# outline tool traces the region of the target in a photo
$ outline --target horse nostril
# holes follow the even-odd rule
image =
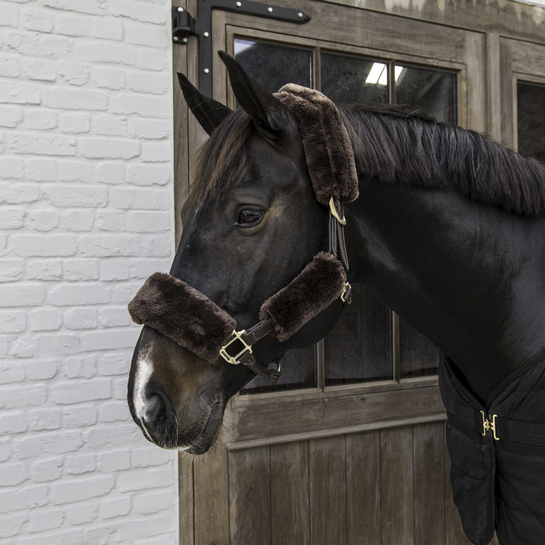
[[[143,423],[148,431],[159,433],[164,430],[166,423],[166,408],[160,395],[154,394],[147,399],[143,409],[143,413],[141,418]]]

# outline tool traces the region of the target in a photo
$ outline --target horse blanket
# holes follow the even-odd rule
[[[447,444],[451,459],[451,480],[454,501],[460,514],[465,533],[474,545],[486,545],[492,540],[495,528],[501,542],[506,545],[545,545],[545,351],[514,372],[491,393],[484,407],[470,390],[463,376],[447,357],[443,357],[438,374],[441,393],[447,412]]]

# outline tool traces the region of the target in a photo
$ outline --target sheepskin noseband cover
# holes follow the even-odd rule
[[[221,347],[226,343],[236,326],[236,321],[229,315],[202,293],[169,274],[157,272],[150,276],[127,307],[134,322],[147,325],[163,334],[207,361],[214,362],[218,359]],[[339,297],[343,290],[346,277],[342,264],[330,254],[322,252],[318,254],[290,284],[266,300],[260,311],[260,319],[272,318],[275,326],[274,334],[281,342],[287,339]]]

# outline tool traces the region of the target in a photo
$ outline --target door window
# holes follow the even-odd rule
[[[517,84],[517,94],[518,150],[522,155],[534,157],[541,161],[545,161],[545,85],[532,84],[519,81]]]

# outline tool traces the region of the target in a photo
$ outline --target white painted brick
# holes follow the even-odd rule
[[[6,335],[2,335],[4,336],[0,336],[0,358],[1,358],[5,357],[8,351],[9,341],[9,337]]]
[[[84,182],[89,183],[94,181],[95,175],[95,168],[94,164],[90,164],[79,160],[77,161],[58,161],[58,180],[65,182]],[[74,186],[73,190],[77,190]]]
[[[24,285],[15,285],[11,286],[3,285],[0,286],[0,307],[23,307],[40,305],[45,300],[45,290],[44,285],[26,284]]]
[[[123,40],[124,31],[123,30],[123,26],[121,22],[115,19],[107,19],[105,20],[98,20],[95,22],[94,35],[98,38],[114,40],[119,41]]]
[[[92,428],[86,431],[88,443],[91,448],[106,449],[123,447],[134,442],[134,437],[136,433],[141,434],[140,430],[133,424],[117,424],[113,426],[102,425],[101,427]]]
[[[98,317],[97,310],[93,308],[87,308],[83,307],[81,308],[71,308],[65,312],[64,323],[67,329],[72,330],[82,330],[93,329],[98,326]]]
[[[93,19],[89,17],[77,15],[63,14],[58,16],[57,15],[55,29],[56,33],[67,36],[82,37],[90,36],[92,33]]]
[[[63,404],[68,404],[107,399],[111,398],[111,380],[104,378],[95,378],[90,380],[81,382],[79,381],[74,383],[70,382],[56,383],[51,385],[49,389],[50,398],[54,403]]]
[[[21,433],[26,431],[28,427],[22,414],[14,413],[10,414],[0,414],[0,435]]]
[[[95,63],[106,63],[132,65],[136,64],[136,54],[135,49],[132,45],[113,43],[103,43],[95,41],[86,41],[78,40],[74,47],[75,58],[79,58],[83,61]]]
[[[103,497],[113,489],[114,485],[114,481],[113,476],[93,476],[93,478],[74,480],[65,482],[55,483],[52,488],[52,500],[55,505],[59,505],[96,498]]]
[[[157,449],[154,445],[147,445],[144,447],[131,449],[131,468],[142,468],[165,465],[173,463],[173,460],[176,454],[172,451],[168,450]]]
[[[105,11],[103,4],[100,0],[39,0],[42,5],[62,10],[74,11],[93,15],[103,15]]]
[[[108,210],[97,210],[96,215],[96,222],[97,226],[100,230],[120,233],[126,230],[126,215],[118,210],[106,209]]]
[[[31,181],[46,182],[56,181],[56,162],[54,159],[34,158],[29,158],[24,162],[26,163],[25,170],[27,180]]]
[[[64,58],[70,53],[71,47],[71,42],[68,38],[62,37],[41,35],[34,33],[27,33],[11,31],[4,33],[3,38],[4,44],[8,50],[25,55],[46,58]]]
[[[49,260],[31,260],[27,261],[26,272],[26,278],[30,280],[38,280],[45,281],[60,280],[62,276],[62,263],[60,260],[53,259]]]
[[[106,328],[128,326],[131,322],[126,306],[120,307],[111,307],[103,308],[98,311],[98,322],[101,326]]]
[[[107,234],[105,235],[81,235],[79,239],[79,250],[81,254],[87,257],[126,257],[137,256],[143,254],[152,257],[162,257],[170,254],[170,250],[169,241],[159,236],[148,236],[124,234],[120,235]]]
[[[172,161],[172,154],[173,154],[171,146],[164,143],[154,142],[142,142],[141,160],[148,162],[163,162]]]
[[[157,118],[166,118],[171,114],[171,110],[165,103],[162,97],[150,96],[135,94],[121,93],[112,97],[110,104],[110,109],[112,113],[129,115],[130,114],[136,114],[144,117]]]
[[[64,372],[67,378],[78,378],[89,379],[96,375],[97,365],[96,356],[92,355],[86,356],[78,356],[67,358],[64,368]]]
[[[90,70],[85,64],[72,62],[63,62],[58,67],[58,72],[65,82],[71,85],[78,86],[82,86],[89,80]],[[89,104],[89,100],[95,105],[95,100],[91,95],[86,95],[83,99],[85,104]],[[98,103],[102,104],[103,94],[101,92]],[[86,109],[97,109],[96,106],[92,108],[86,108],[82,106]]]
[[[61,221],[61,227],[67,231],[78,232],[85,232],[91,230],[94,222],[94,212],[90,210],[77,209],[79,210],[70,210],[62,212]]]
[[[83,281],[98,280],[98,261],[94,259],[68,259],[63,261],[63,279],[70,281]]]
[[[72,156],[76,154],[76,139],[71,136],[63,136],[50,133],[44,133],[44,134],[13,132],[6,139],[7,147],[13,152],[18,154],[41,155],[66,156]]]
[[[35,202],[41,198],[42,194],[41,188],[33,184],[29,184],[17,183],[19,184],[0,183],[0,203],[13,204],[18,204]]]
[[[62,430],[53,432],[42,432],[38,434],[29,435],[20,439],[14,439],[14,453],[17,458],[21,460],[36,458],[40,458],[47,455],[58,455],[79,450],[83,446],[83,442],[80,430]]]
[[[125,259],[109,259],[101,262],[100,265],[100,279],[103,281],[116,281],[127,280],[129,277],[129,261]]]
[[[131,90],[139,93],[164,94],[169,89],[170,79],[166,74],[151,74],[143,72],[131,72],[127,74],[127,80],[126,87]]]
[[[140,540],[142,539],[137,539],[134,543],[134,545],[179,545],[175,537],[171,534],[163,534],[147,539]]]
[[[47,460],[41,460],[31,465],[30,475],[33,481],[39,483],[49,482],[60,478],[62,474],[64,461],[58,458],[55,458]]]
[[[23,381],[25,378],[25,372],[24,365],[19,361],[16,362],[0,363],[0,384],[10,384]]]
[[[22,61],[22,68],[24,76],[28,79],[43,82],[41,81],[54,82],[57,78],[57,72],[54,65],[52,63],[44,62],[44,59],[29,58]]]
[[[5,513],[11,511],[16,511],[29,508],[34,508],[46,505],[48,492],[47,485],[39,484],[41,485],[27,486],[12,489],[0,490],[0,513]]]
[[[125,75],[123,70],[119,68],[104,68],[92,67],[91,80],[100,88],[115,90],[119,90],[125,86]]]
[[[58,409],[37,409],[29,411],[26,415],[26,419],[29,425],[29,428],[34,431],[51,430],[59,429],[61,426],[62,412]]]
[[[127,132],[127,124],[126,119],[118,116],[104,115],[100,115],[92,118],[92,131],[96,134],[108,136],[126,136]]]
[[[0,216],[0,229],[5,230],[19,229],[23,225],[23,221],[25,216],[25,209],[21,208],[15,208],[3,207],[2,212]]]
[[[81,475],[87,473],[95,471],[97,467],[96,458],[95,454],[83,454],[73,457],[67,457],[66,462],[66,468],[67,474],[77,475]]]
[[[81,138],[78,145],[80,153],[85,157],[91,159],[122,159],[127,160],[136,157],[140,154],[140,143],[133,140],[127,140],[96,138]]]
[[[79,339],[77,335],[61,334],[57,333],[53,335],[40,335],[37,340],[37,354],[40,356],[63,355],[75,354],[79,348]]]
[[[56,286],[49,291],[49,300],[53,305],[58,306],[91,305],[96,304],[106,303],[110,301],[110,288],[104,286],[100,284],[85,283],[83,284],[71,284]]]
[[[137,66],[142,69],[146,70],[159,71],[164,70],[167,64],[167,58],[163,55],[159,55],[154,51],[150,49],[139,49],[137,56]]]
[[[21,71],[19,59],[13,57],[9,57],[5,56],[0,59],[0,76],[5,77],[11,77],[15,78],[19,76]]]
[[[33,537],[19,538],[16,545],[87,545],[82,530],[69,530],[67,531],[61,531],[45,532],[37,534]]]
[[[167,42],[167,34],[165,26],[155,26],[136,23],[131,23],[127,22],[125,25],[125,41],[131,44],[153,47],[164,47]]]
[[[167,120],[147,118],[130,118],[128,126],[129,135],[136,138],[155,139],[163,139],[169,137],[172,131],[172,123]]]
[[[102,501],[100,506],[101,512],[101,516],[106,519],[123,516],[128,514],[131,510],[131,500],[130,496],[124,496],[122,497],[114,498]]]
[[[0,157],[0,178],[15,179],[19,179],[23,178],[24,174],[24,164],[22,159],[13,157]]]
[[[33,311],[30,316],[30,323],[33,331],[55,331],[59,329],[62,323],[62,313],[55,309],[38,309],[40,310]]]
[[[0,333],[19,333],[25,331],[26,327],[26,315],[25,311],[19,310],[13,310],[11,311],[0,311]]]
[[[0,4],[0,26],[5,26],[18,27],[18,8],[14,6],[10,6],[5,4]]]
[[[24,260],[20,259],[0,259],[0,282],[10,282],[20,280],[23,275],[24,269]]]
[[[82,350],[107,350],[125,348],[133,348],[138,338],[139,332],[137,329],[130,328],[132,329],[116,330],[90,331],[81,333]]]
[[[128,403],[123,402],[113,401],[112,402],[104,403],[101,408],[99,414],[99,420],[102,422],[111,423],[121,421],[127,421],[131,418],[127,404]]]
[[[130,211],[127,215],[127,227],[129,231],[138,233],[155,232],[160,232],[170,230],[172,221],[170,212],[146,211]]]
[[[29,234],[13,234],[11,238],[12,251],[18,256],[23,257],[73,256],[76,251],[76,240],[73,235],[57,234],[50,234],[46,236]]]
[[[54,22],[54,17],[52,13],[48,11],[25,8],[21,10],[20,22],[25,29],[40,32],[49,33],[53,30]]]
[[[97,423],[97,414],[94,406],[72,406],[63,409],[63,428],[75,428],[79,429],[83,427],[92,426]]]
[[[169,259],[148,259],[144,258],[142,259],[134,259],[131,261],[130,276],[131,279],[145,279],[155,272],[161,272],[170,270],[171,260]]]
[[[52,111],[44,109],[35,109],[31,110],[28,110],[26,114],[25,119],[26,128],[33,130],[45,130],[55,128],[57,125],[57,114]]]
[[[54,206],[61,207],[91,207],[106,206],[108,199],[108,193],[107,188],[100,186],[87,186],[63,184],[49,184],[44,189],[45,194],[47,195]],[[72,255],[70,254],[64,254],[60,253],[59,255]]]
[[[9,353],[10,355],[15,356],[19,358],[31,358],[36,355],[37,351],[37,341],[34,337],[30,336],[19,336],[10,344]]]
[[[26,377],[29,380],[39,380],[39,381],[52,379],[57,373],[57,360],[39,360],[35,359],[25,363]]]
[[[4,462],[11,458],[12,451],[11,444],[11,440],[10,438],[6,438],[4,439],[0,439],[0,462]]]
[[[127,375],[130,368],[130,356],[125,353],[107,353],[100,358],[98,364],[98,370],[99,374],[104,376]]]
[[[125,172],[125,165],[122,163],[103,163],[99,165],[98,164],[96,172],[97,176],[97,181],[104,183],[113,184],[122,184],[124,180]]]
[[[41,384],[39,385],[32,385],[26,386],[23,390],[19,385],[13,386],[0,386],[0,409],[4,410],[25,408],[33,406],[41,406],[45,402],[46,396],[46,386]]]
[[[22,526],[27,522],[28,518],[28,513],[16,513],[18,514],[13,514],[7,519],[5,523],[0,526],[0,538],[6,538],[11,537],[17,535],[20,531]]]
[[[132,500],[135,513],[141,515],[150,515],[155,513],[159,513],[163,511],[168,511],[169,507],[172,502],[172,499],[167,491],[161,490],[160,491],[146,492],[134,495]],[[172,457],[171,452],[169,457]]]
[[[62,510],[52,509],[39,509],[41,510],[36,510],[30,514],[30,518],[28,528],[31,533],[42,532],[60,527],[64,523],[65,515]]]
[[[17,106],[6,106],[2,105],[0,108],[0,127],[12,128],[17,126],[23,119],[22,108]],[[2,61],[0,58],[0,76],[2,75],[2,71],[1,65]]]
[[[147,490],[166,487],[171,485],[172,474],[168,471],[165,471],[163,467],[159,469],[147,469],[145,472],[139,469],[137,470],[130,470],[119,474],[118,479],[118,487],[121,492],[129,492]]]
[[[45,89],[42,93],[43,104],[51,108],[83,110],[89,110],[93,111],[106,109],[108,101],[107,94],[102,91],[93,89],[72,89],[64,87]]]
[[[112,0],[109,6],[110,10],[113,15],[126,17],[138,21],[145,23],[149,22],[150,23],[160,24],[165,23],[167,13],[166,10],[158,9],[156,6],[137,1],[127,0]]]
[[[29,212],[29,219],[33,230],[37,231],[46,232],[50,231],[59,225],[60,215],[58,211],[47,209],[34,209]]]
[[[90,128],[90,115],[87,113],[72,113],[68,114],[64,114],[60,115],[60,120],[59,127],[61,132],[66,133],[84,133],[89,132]]]
[[[172,197],[165,192],[159,192],[154,189],[144,188],[137,188],[121,187],[119,188],[113,188],[110,193],[110,204],[114,207],[124,209],[128,209],[132,208],[146,210],[169,210],[172,203]]]
[[[74,506],[67,508],[67,519],[71,525],[77,526],[78,525],[88,525],[98,517],[99,511],[99,506],[94,503],[75,504]]]
[[[40,104],[41,98],[38,90],[35,86],[23,83],[0,82],[0,103],[25,104]]]
[[[129,469],[130,467],[130,449],[123,449],[125,450],[103,451],[99,456],[99,464],[100,470],[104,473],[112,473]]]

